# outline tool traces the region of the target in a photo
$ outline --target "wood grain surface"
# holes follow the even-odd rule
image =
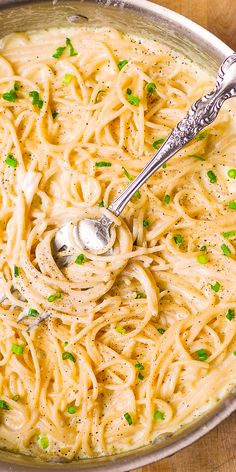
[[[172,456],[159,462],[140,469],[136,469],[136,472],[236,472],[236,412],[228,419],[206,436],[194,444]],[[191,19],[204,27],[216,35],[236,51],[236,0],[153,0],[154,2],[171,9]]]

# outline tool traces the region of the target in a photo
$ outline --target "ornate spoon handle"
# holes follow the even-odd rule
[[[183,147],[196,136],[196,134],[215,120],[224,101],[236,95],[236,53],[232,53],[222,64],[219,70],[214,90],[194,103],[186,115],[176,126],[163,144],[146,165],[139,175],[133,180],[122,194],[114,200],[114,202],[107,208],[117,216],[119,215],[135,193],[147,180],[151,175],[155,172],[167,161]],[[111,223],[109,219],[107,226]]]

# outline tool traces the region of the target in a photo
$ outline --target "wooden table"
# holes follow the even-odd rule
[[[149,466],[136,470],[136,472],[236,472],[236,412],[227,420],[202,439],[171,457]],[[180,13],[205,27],[225,42],[236,51],[236,0],[152,0],[161,5],[167,7]]]

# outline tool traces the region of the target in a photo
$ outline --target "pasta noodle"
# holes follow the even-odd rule
[[[111,244],[115,248],[105,255],[95,255],[68,245],[56,256],[53,251],[53,242],[56,231],[67,223],[72,224],[87,216],[98,217],[107,212],[106,208],[142,168],[195,100],[211,89],[214,82],[210,76],[187,59],[157,42],[128,36],[111,29],[62,28],[46,31],[10,34],[2,39],[0,62],[0,115],[1,175],[0,198],[1,223],[0,232],[0,446],[29,455],[70,459],[110,454],[145,445],[188,424],[211,408],[235,385],[236,345],[235,251],[236,169],[234,114],[233,101],[223,107],[216,121],[158,171],[135,195],[116,223]],[[66,267],[62,262],[69,254],[71,263]]]

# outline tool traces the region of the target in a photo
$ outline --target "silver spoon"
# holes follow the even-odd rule
[[[215,89],[201,98],[194,103],[184,118],[177,124],[163,144],[154,155],[141,172],[128,186],[124,192],[120,195],[109,205],[108,210],[116,216],[119,216],[136,191],[146,182],[148,178],[183,147],[188,143],[203,129],[215,120],[224,101],[236,95],[236,52],[225,60],[220,67],[216,81]],[[66,247],[68,249],[73,248],[73,238],[80,247],[95,253],[105,253],[110,240],[110,233],[111,227],[114,223],[110,220],[108,216],[104,215],[100,219],[90,218],[86,218],[79,221],[77,225],[74,225],[70,222],[57,231],[53,243],[53,252],[56,253]],[[70,258],[66,257],[60,263],[60,267],[70,264]]]

